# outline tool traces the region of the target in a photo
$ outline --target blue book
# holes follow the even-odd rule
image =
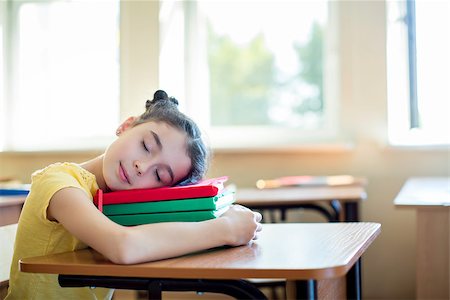
[[[30,185],[28,184],[22,184],[18,185],[12,185],[10,186],[6,185],[4,186],[0,185],[0,196],[18,196],[22,195],[24,196],[28,195],[30,189]]]

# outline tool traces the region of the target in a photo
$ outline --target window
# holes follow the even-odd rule
[[[119,1],[10,1],[1,7],[8,21],[1,24],[4,42],[4,60],[9,62],[4,69],[5,94],[3,104],[8,112],[1,127],[7,134],[3,135],[3,150],[38,150],[81,149],[103,147],[105,141],[112,137],[119,118],[119,56],[118,25]]]
[[[5,71],[4,47],[5,24],[6,18],[6,4],[3,0],[0,3],[0,137],[5,137],[6,119],[6,112],[4,99],[5,93],[4,75]],[[0,150],[4,148],[4,139],[0,138]]]
[[[450,145],[450,136],[449,132],[450,124],[449,114],[450,110],[450,92],[449,88],[450,68],[450,59],[448,53],[450,53],[450,3],[446,1],[394,1],[388,2],[388,47],[387,52],[388,80],[389,138],[391,143],[395,145]]]
[[[184,1],[163,1],[160,12],[161,34],[160,85],[182,99],[186,99],[185,110],[205,128],[214,148],[256,147],[281,147],[297,145],[306,141],[323,141],[336,135],[334,119],[335,103],[329,96],[330,86],[326,80],[333,71],[330,52],[333,47],[329,41],[328,6],[327,1]]]

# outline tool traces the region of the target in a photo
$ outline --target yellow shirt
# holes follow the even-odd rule
[[[98,188],[95,176],[78,165],[71,163],[56,163],[36,172],[32,176],[32,183],[29,195],[26,200],[19,220],[10,275],[10,286],[6,299],[46,299],[111,299],[113,290],[101,288],[61,288],[58,283],[57,275],[48,274],[26,273],[18,271],[18,262],[20,258],[39,256],[64,252],[86,248],[88,246],[70,234],[60,223],[47,220],[47,209],[51,198],[58,191],[67,187],[74,187],[82,189],[92,199]]]

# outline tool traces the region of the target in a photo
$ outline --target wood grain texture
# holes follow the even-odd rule
[[[110,262],[101,255],[93,250],[89,249],[40,257],[28,258],[20,260],[20,269],[25,272],[82,275],[140,277],[185,278],[224,279],[257,278],[314,279],[334,278],[344,276],[357,260],[370,245],[380,232],[380,224],[374,223],[319,223],[303,224],[290,223],[288,224],[264,224],[260,238],[252,244],[233,248],[218,248],[170,259],[134,265],[117,265]]]

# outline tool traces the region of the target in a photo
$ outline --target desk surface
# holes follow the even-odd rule
[[[353,186],[328,186],[306,187],[291,187],[268,189],[247,188],[243,189],[237,189],[236,198],[237,203],[248,205],[276,203],[278,205],[289,205],[294,203],[303,202],[336,200],[347,201],[358,201],[366,198],[366,193],[364,187],[359,185],[355,185]]]
[[[417,207],[450,206],[450,177],[414,177],[407,180],[397,197],[395,198],[394,203],[397,206]]]
[[[26,196],[21,195],[17,195],[15,196],[0,196],[0,207],[10,206],[17,205],[21,205],[25,202]]]
[[[108,261],[100,254],[91,249],[70,252],[40,257],[27,258],[20,261],[20,270],[26,272],[77,275],[135,277],[226,279],[255,278],[313,279],[323,279],[344,276],[379,234],[381,226],[377,223],[292,223],[288,224],[264,224],[260,238],[250,245],[231,248],[219,248],[165,260],[133,265],[117,265]]]
[[[0,196],[0,226],[8,225],[17,223],[19,219],[22,208],[26,198],[25,196]]]

